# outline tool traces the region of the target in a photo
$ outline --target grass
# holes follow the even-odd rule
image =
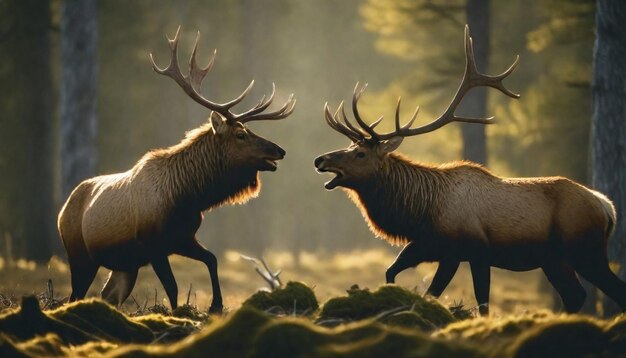
[[[346,289],[357,283],[361,288],[375,288],[384,283],[384,273],[387,267],[394,259],[395,253],[392,249],[386,250],[377,249],[334,254],[302,252],[298,260],[289,252],[272,252],[265,256],[271,267],[282,270],[281,277],[283,281],[299,281],[311,286],[320,303],[345,294]],[[32,263],[23,263],[18,267],[9,268],[6,264],[0,271],[0,310],[24,295],[42,293],[47,294],[47,283],[50,278],[54,285],[54,299],[60,299],[70,295],[70,278],[68,266],[61,259],[53,258],[48,265],[37,266]],[[551,293],[541,291],[542,273],[538,271],[523,273],[514,273],[492,268],[491,304],[490,309],[494,315],[525,312],[540,309],[549,309],[553,306]],[[219,259],[219,272],[225,306],[234,311],[252,294],[267,283],[254,271],[254,267],[236,252],[228,251]],[[179,286],[179,302],[187,302],[188,288],[193,286],[188,302],[202,311],[209,307],[211,299],[210,279],[205,265],[179,256],[171,256],[170,261]],[[135,312],[155,305],[155,301],[168,309],[169,305],[164,290],[150,267],[144,267],[140,271],[136,286],[123,308],[124,312]],[[463,302],[468,309],[476,306],[471,277],[467,265],[462,264],[457,274],[438,302],[451,307],[457,302]],[[401,286],[413,288],[420,294],[425,292],[436,269],[436,264],[424,264],[415,269],[410,269],[398,275],[396,282]],[[98,297],[109,271],[101,268],[88,293],[88,297]]]

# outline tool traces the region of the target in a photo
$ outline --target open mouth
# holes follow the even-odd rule
[[[317,168],[318,173],[330,173],[335,174],[335,177],[325,183],[324,186],[327,190],[331,190],[338,186],[339,182],[344,176],[344,175],[341,170],[335,168],[331,168],[328,167],[324,168]]]
[[[262,169],[262,170],[271,171],[276,171],[278,166],[278,160],[280,159],[264,158],[263,159],[263,163],[265,164]]]

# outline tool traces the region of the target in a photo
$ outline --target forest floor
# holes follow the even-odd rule
[[[330,254],[302,252],[297,260],[289,252],[271,252],[264,256],[272,270],[281,270],[280,278],[284,281],[302,281],[314,288],[315,294],[321,302],[343,294],[354,284],[364,287],[375,288],[384,283],[384,274],[387,267],[394,259],[393,253],[385,250],[373,249],[369,250]],[[492,314],[520,313],[540,309],[551,309],[553,305],[552,293],[546,291],[542,272],[536,271],[519,273],[496,269],[492,269],[490,307]],[[0,294],[20,297],[26,294],[36,294],[46,291],[48,279],[52,280],[55,294],[59,299],[70,295],[70,270],[63,260],[55,257],[45,266],[37,266],[32,262],[18,261],[9,268],[6,260],[0,259]],[[225,306],[236,310],[246,298],[266,284],[254,269],[254,264],[243,259],[239,252],[227,251],[219,260],[219,275]],[[204,310],[210,305],[211,287],[208,273],[205,264],[174,255],[169,258],[179,287],[179,302],[186,302],[190,286],[192,292],[189,302]],[[164,290],[151,269],[148,265],[140,270],[136,286],[124,309],[131,310],[137,307],[133,298],[142,306],[147,300],[154,305],[155,291],[158,303],[168,305]],[[472,281],[468,266],[463,264],[439,301],[445,306],[460,302],[469,307],[475,306]],[[416,269],[409,269],[398,275],[396,284],[423,294],[432,280],[437,264],[422,264]],[[87,297],[98,297],[109,271],[101,268],[88,293]]]
[[[387,251],[371,250],[344,254],[326,255],[301,254],[298,264],[289,253],[271,253],[266,258],[271,268],[282,271],[283,288],[274,291],[258,290],[265,283],[254,271],[254,265],[235,252],[227,252],[220,262],[220,275],[227,312],[222,316],[209,315],[205,312],[210,302],[210,284],[206,270],[202,264],[177,257],[171,257],[174,272],[178,279],[180,307],[172,313],[161,287],[150,269],[142,269],[132,298],[119,311],[101,301],[92,299],[64,305],[60,301],[69,294],[69,274],[67,266],[60,259],[54,259],[44,268],[22,261],[9,268],[6,262],[0,262],[0,302],[4,307],[0,315],[0,357],[78,356],[95,357],[177,356],[282,357],[290,356],[361,357],[395,356],[484,357],[626,356],[626,316],[603,320],[587,316],[556,314],[547,309],[552,306],[551,293],[544,293],[540,272],[518,273],[492,270],[491,313],[487,318],[477,317],[469,271],[463,266],[440,300],[422,297],[437,265],[425,265],[398,275],[397,285],[382,285],[385,267],[393,260],[393,255]],[[88,296],[96,296],[106,277],[106,272],[102,269]],[[54,294],[48,284],[50,279],[53,284]],[[186,305],[190,284],[191,294]]]

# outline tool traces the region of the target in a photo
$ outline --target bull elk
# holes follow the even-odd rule
[[[400,100],[395,111],[395,130],[382,134],[373,130],[382,117],[369,126],[359,115],[357,103],[365,87],[355,87],[352,108],[358,127],[346,118],[342,103],[334,114],[325,105],[325,118],[330,127],[349,138],[353,142],[347,149],[330,152],[316,158],[314,164],[319,172],[330,172],[336,175],[324,185],[329,191],[340,185],[360,210],[373,233],[393,244],[405,245],[386,273],[386,283],[394,283],[397,273],[424,262],[438,262],[439,266],[427,291],[432,296],[439,297],[456,272],[460,262],[469,262],[473,280],[475,297],[481,314],[488,314],[491,266],[517,271],[541,268],[560,296],[566,312],[576,312],[582,307],[586,294],[576,275],[582,275],[626,310],[626,284],[616,277],[609,267],[606,251],[607,241],[616,223],[615,207],[606,196],[563,177],[501,178],[479,165],[465,161],[432,166],[414,162],[394,152],[405,137],[431,132],[451,122],[490,124],[493,118],[468,118],[455,115],[455,110],[465,94],[472,88],[482,86],[492,87],[513,98],[520,97],[504,87],[502,82],[516,67],[518,59],[501,75],[490,76],[477,72],[471,40],[467,26],[465,32],[466,65],[463,80],[450,105],[440,117],[423,126],[412,128],[417,109],[406,125],[400,125]]]
[[[295,107],[293,93],[279,110],[266,112],[274,98],[275,85],[268,99],[264,96],[257,105],[240,114],[230,111],[251,91],[254,81],[236,98],[225,103],[214,103],[200,94],[201,83],[212,67],[215,57],[215,51],[206,68],[197,67],[196,56],[199,32],[189,61],[189,75],[183,75],[178,64],[179,27],[173,40],[168,38],[172,58],[167,68],[159,69],[150,53],[150,59],[155,72],[173,79],[191,99],[211,110],[208,122],[190,131],[181,142],[168,148],[152,150],[146,154],[127,172],[99,176],[85,180],[74,189],[61,210],[58,219],[58,229],[68,255],[72,290],[70,301],[84,297],[100,265],[112,270],[101,293],[105,300],[118,305],[126,300],[134,286],[139,268],[150,263],[164,288],[173,309],[177,306],[177,286],[168,259],[169,255],[176,254],[203,262],[208,268],[212,285],[213,296],[210,312],[221,312],[223,308],[215,255],[201,245],[195,236],[203,218],[202,212],[226,204],[241,204],[258,195],[260,188],[259,171],[275,171],[285,152],[281,147],[253,133],[244,123],[256,120],[277,120],[289,116]]]

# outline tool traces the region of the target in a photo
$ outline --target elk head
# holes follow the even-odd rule
[[[216,49],[206,67],[201,68],[197,65],[196,56],[200,34],[198,31],[195,43],[189,62],[189,75],[183,75],[178,64],[178,43],[180,30],[179,26],[174,39],[167,39],[171,50],[171,59],[169,64],[166,68],[162,69],[157,66],[151,53],[150,58],[154,72],[172,78],[183,90],[193,100],[212,111],[208,118],[213,129],[205,135],[212,135],[219,142],[222,154],[232,162],[249,169],[257,171],[275,171],[277,167],[277,161],[283,158],[286,152],[279,146],[255,134],[244,123],[256,120],[277,120],[287,117],[293,112],[296,101],[292,93],[280,109],[270,112],[264,112],[273,102],[276,86],[272,84],[272,93],[268,98],[264,95],[255,106],[242,113],[234,113],[230,110],[243,100],[253,87],[254,79],[239,96],[225,103],[215,103],[205,98],[200,92],[202,82],[212,67],[216,56]]]
[[[352,103],[352,110],[358,126],[354,125],[347,119],[342,102],[333,114],[326,102],[324,109],[326,122],[333,129],[349,138],[352,142],[348,148],[327,153],[315,159],[315,166],[319,172],[332,172],[336,176],[325,184],[326,189],[331,190],[338,186],[352,188],[381,170],[388,155],[399,147],[405,137],[427,133],[435,130],[451,122],[461,122],[485,124],[493,124],[493,117],[487,118],[473,118],[457,116],[455,112],[462,99],[471,88],[483,86],[492,87],[513,98],[520,98],[519,94],[515,94],[505,88],[502,82],[517,66],[519,55],[509,68],[500,75],[490,76],[478,72],[475,62],[472,43],[467,25],[465,31],[465,49],[466,61],[465,72],[461,83],[449,106],[440,117],[425,125],[414,128],[410,128],[417,117],[419,106],[405,126],[400,124],[400,98],[398,101],[395,114],[395,130],[385,134],[378,133],[373,129],[383,120],[382,115],[369,126],[360,116],[357,108],[358,102],[367,85],[360,88],[358,82],[354,89]]]

